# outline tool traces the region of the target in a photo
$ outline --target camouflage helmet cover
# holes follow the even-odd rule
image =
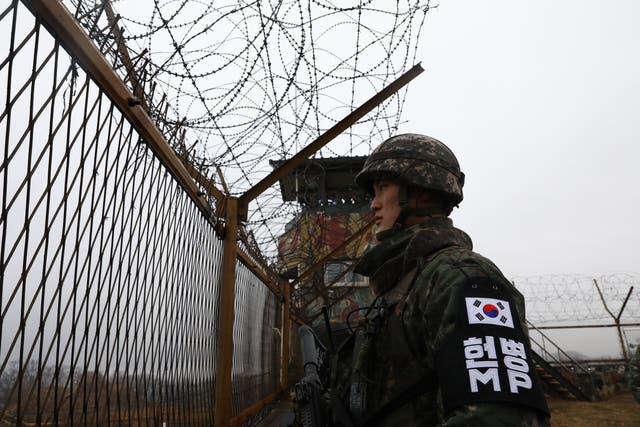
[[[463,200],[464,175],[460,170],[459,164],[453,152],[443,143],[433,138],[418,134],[402,134],[391,137],[378,146],[367,159],[362,170],[358,174],[355,179],[356,183],[372,193],[373,180],[389,179],[396,180],[403,185],[444,192],[450,196],[455,205]]]

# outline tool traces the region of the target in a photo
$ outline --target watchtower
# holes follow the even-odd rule
[[[366,156],[311,159],[280,180],[280,185],[283,201],[296,201],[301,207],[299,214],[286,225],[285,231],[278,239],[278,250],[281,272],[295,283],[292,303],[296,305],[307,320],[312,322],[320,320],[321,307],[326,304],[329,308],[330,318],[333,322],[345,323],[351,311],[350,320],[355,321],[359,315],[357,308],[369,305],[372,300],[367,278],[353,273],[353,264],[366,248],[372,237],[370,228],[359,235],[355,235],[372,220],[369,207],[370,196],[355,184],[354,177],[363,167]],[[276,168],[286,160],[270,161],[271,166]],[[306,271],[313,271],[305,277],[301,277]],[[352,241],[345,244],[351,237]]]

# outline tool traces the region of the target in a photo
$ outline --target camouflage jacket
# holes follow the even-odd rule
[[[337,389],[347,408],[365,409],[359,414],[357,409],[354,415],[358,424],[377,426],[549,426],[548,411],[529,351],[529,343],[524,318],[524,299],[491,261],[473,252],[470,238],[462,231],[454,228],[449,218],[439,217],[393,234],[366,252],[356,266],[356,271],[369,277],[371,285],[377,296],[376,308],[370,314],[352,357],[350,377]]]

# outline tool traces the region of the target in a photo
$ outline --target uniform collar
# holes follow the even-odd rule
[[[466,233],[454,227],[450,217],[431,217],[425,221],[404,230],[397,230],[382,236],[382,241],[365,252],[354,268],[355,272],[370,278],[370,284],[376,294],[380,294],[395,285],[402,275],[415,266],[417,258],[427,258],[436,252],[446,248],[456,246],[470,250],[472,249],[472,241]]]

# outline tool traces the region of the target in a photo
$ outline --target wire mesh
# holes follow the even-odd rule
[[[281,331],[278,319],[278,305],[276,296],[243,264],[238,263],[236,268],[235,305],[233,339],[234,344],[232,378],[232,412],[234,417],[244,409],[273,393],[278,387],[280,361],[281,337]]]
[[[0,222],[0,424],[212,424],[220,267],[223,248],[210,221],[195,206],[104,94],[19,2],[2,1],[0,11],[0,98],[4,104],[0,111],[2,208]],[[413,61],[414,44],[429,3],[416,2],[390,12],[395,29],[377,34],[366,23],[365,15],[375,10],[372,1],[341,9],[322,2],[308,2],[304,17],[292,24],[277,13],[302,9],[304,2],[281,2],[278,10],[260,9],[259,1],[227,9],[192,1],[206,12],[187,23],[181,13],[189,2],[155,2],[147,25],[125,17],[126,26],[148,28],[125,36],[126,41],[146,40],[151,57],[139,49],[127,62],[121,51],[119,27],[106,17],[105,2],[68,1],[76,16],[135,93],[148,93],[142,100],[175,149],[212,178],[214,165],[225,171],[233,194],[238,194],[269,171],[260,163],[268,157],[286,158],[360,102],[359,94],[373,92]],[[232,399],[234,415],[277,389],[280,349],[279,301],[245,265],[237,264]],[[611,274],[596,279],[568,276],[515,279],[527,298],[530,318],[537,323],[603,320],[622,311],[622,321],[637,321],[640,305],[637,290],[621,311],[628,288],[638,284],[637,274]],[[270,21],[279,39],[295,45],[291,30],[309,31],[309,41],[314,39],[311,27],[326,22],[322,36],[344,24],[357,30],[356,54],[347,60],[336,58],[332,68],[301,82],[298,70],[322,70],[314,53],[326,49],[301,43],[296,58],[307,63],[293,72],[279,44],[280,65],[272,65],[270,48],[258,49],[251,42],[237,52],[251,52],[249,56],[200,47],[183,56],[190,32],[205,34],[208,23],[237,14],[241,19],[233,22],[234,31],[252,20],[271,17],[260,24],[258,33],[240,31],[244,42],[259,39],[263,46],[271,44]],[[361,154],[397,127],[403,99],[401,94],[387,102],[370,118],[345,136],[340,145],[329,146],[321,155]],[[275,250],[278,226],[302,211],[292,204],[283,204],[274,188],[252,208],[248,231],[257,247]],[[210,86],[205,97],[197,88],[212,73],[189,74],[206,65],[209,57],[226,58],[242,71],[239,85],[220,86],[221,96]],[[320,224],[319,233],[307,235],[309,266],[333,246],[324,242],[330,227]],[[170,53],[158,53],[153,37],[161,32],[175,40]],[[369,47],[377,44],[385,52],[380,63],[363,65]],[[339,100],[329,90],[349,88],[350,100]],[[163,92],[152,89],[154,82],[162,82]],[[312,15],[316,7],[327,10],[326,14]],[[363,28],[373,39],[359,39]],[[372,90],[359,92],[363,80]],[[326,283],[321,271],[316,281]],[[594,284],[600,283],[601,298]],[[311,301],[320,297],[314,290]]]
[[[0,110],[2,208],[0,224],[0,423],[13,425],[134,424],[212,425],[216,369],[218,294],[222,245],[211,223],[173,179],[114,105],[20,2],[0,2],[0,98],[3,104]],[[260,282],[260,289],[243,290],[246,286],[258,288],[257,279],[245,268],[239,266],[239,292],[254,296],[239,297],[239,304],[251,304],[261,314],[238,314],[238,328],[246,326],[249,340],[259,335],[263,354],[252,370],[253,396],[275,390],[278,348],[274,341],[277,302]]]

